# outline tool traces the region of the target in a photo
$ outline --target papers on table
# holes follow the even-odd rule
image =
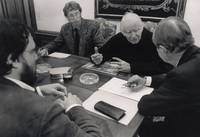
[[[88,110],[94,113],[98,114],[107,118],[110,119],[109,117],[95,110],[94,107],[95,104],[100,101],[103,101],[110,104],[114,106],[116,106],[126,111],[126,113],[124,117],[120,120],[118,122],[125,125],[128,125],[137,112],[138,111],[137,106],[137,102],[133,100],[119,96],[110,92],[106,92],[104,91],[98,90],[90,96],[87,100],[83,102],[83,107]]]
[[[138,91],[131,91],[131,89],[127,87],[124,86],[124,85],[127,81],[120,79],[116,78],[112,78],[112,79],[99,88],[99,90],[94,93],[83,103],[84,108],[88,110],[103,116],[107,118],[110,118],[99,112],[94,109],[94,105],[99,101],[103,101],[108,103],[112,105],[120,108],[126,111],[126,113],[125,115],[119,122],[125,125],[128,125],[137,112],[137,104],[139,100],[140,100],[142,96],[148,94],[152,92],[153,88],[145,87],[142,89]]]
[[[100,90],[110,92],[117,95],[125,97],[131,99],[138,101],[140,100],[142,96],[150,93],[153,91],[153,88],[145,87],[144,88],[137,91],[132,91],[131,88],[127,87],[124,86],[125,83],[127,83],[127,81],[117,78],[112,78],[111,80],[106,83],[101,87],[99,88]]]
[[[47,55],[51,57],[60,58],[61,59],[62,58],[66,58],[71,55],[69,54],[57,52],[54,52],[54,53]]]
[[[90,62],[86,64],[81,67],[91,70],[99,71],[100,72],[113,75],[117,75],[118,71],[119,70],[108,62],[105,62],[105,63],[99,66],[94,65],[94,64]]]

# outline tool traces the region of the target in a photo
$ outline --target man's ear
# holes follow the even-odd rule
[[[20,59],[17,59],[13,60],[13,58],[12,54],[10,54],[7,59],[7,63],[8,65],[12,65],[14,69],[15,68],[18,68],[20,63],[19,60]]]
[[[7,60],[6,64],[8,65],[12,65],[13,64],[12,55],[10,53],[7,58]]]

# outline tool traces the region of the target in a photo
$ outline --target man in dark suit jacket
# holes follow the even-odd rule
[[[63,25],[60,32],[54,41],[48,44],[43,48],[39,51],[41,55],[46,55],[51,52],[58,51],[71,54],[88,57],[92,54],[94,53],[94,47],[98,47],[98,48],[102,46],[104,42],[104,39],[99,29],[99,24],[95,21],[81,18],[81,12],[82,10],[79,4],[73,1],[69,1],[71,2],[66,3],[64,8],[63,9],[64,14],[66,18],[67,18],[69,22]]]
[[[80,99],[76,96],[68,92],[68,96],[64,96],[62,101],[61,99],[54,102],[48,97],[43,98],[39,96],[34,92],[34,88],[27,84],[32,82],[29,80],[34,80],[35,73],[35,64],[37,57],[37,50],[32,36],[29,30],[23,25],[14,22],[2,20],[0,22],[0,92],[0,136],[3,137],[61,137],[100,137],[102,136],[99,128],[92,119],[82,107]]]
[[[115,61],[111,62],[111,64],[116,64],[116,68],[120,71],[122,72],[126,72],[135,74],[148,75],[159,74],[167,72],[171,69],[172,69],[172,66],[166,63],[159,57],[155,47],[152,41],[152,33],[145,29],[144,25],[142,21],[138,15],[134,13],[126,13],[123,17],[120,24],[120,32],[111,38],[105,43],[103,47],[99,49],[99,53],[96,53],[91,56],[91,60],[97,65],[98,65],[113,58],[113,56]]]
[[[190,29],[186,22],[179,18],[173,17],[169,17],[160,22],[154,33],[153,38],[154,43],[157,47],[158,52],[161,58],[165,61],[176,67],[165,75],[161,76],[152,76],[151,86],[156,87],[151,94],[142,97],[138,104],[139,113],[145,116],[144,121],[139,132],[141,137],[195,137],[199,137],[200,135],[199,125],[200,121],[200,81],[200,49],[192,44],[194,43],[192,34]],[[128,84],[134,84],[138,85],[134,88],[140,88],[146,84],[147,85],[149,78],[145,79],[136,75],[129,79]]]

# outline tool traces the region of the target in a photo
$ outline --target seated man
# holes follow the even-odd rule
[[[90,57],[94,52],[94,48],[95,46],[99,48],[100,47],[104,44],[104,39],[102,35],[99,30],[99,25],[96,21],[84,19],[81,16],[81,12],[82,10],[79,4],[73,1],[69,1],[71,2],[66,3],[64,8],[63,9],[64,14],[67,19],[68,19],[68,23],[64,24],[62,27],[60,32],[54,41],[48,44],[38,52],[42,55],[42,56],[55,51],[58,51],[66,53],[73,54],[81,56]]]
[[[161,60],[152,41],[152,33],[148,31],[144,28],[143,23],[140,18],[139,16],[134,13],[128,13],[123,16],[123,17],[120,24],[120,32],[111,38],[103,47],[99,49],[99,53],[96,53],[91,56],[91,60],[97,65],[109,60],[113,57],[115,57],[114,59],[118,61],[114,63],[118,65],[118,67],[119,71],[135,73],[143,75],[149,75],[158,74],[166,72],[172,68],[172,66],[168,64]]]
[[[68,92],[68,96],[65,96],[63,100],[59,100],[59,104],[54,102],[48,97],[43,98],[39,96],[33,92],[33,88],[26,83],[33,83],[34,78],[35,74],[35,65],[37,57],[37,52],[33,38],[28,29],[24,26],[20,24],[14,22],[2,20],[0,22],[0,82],[0,136],[3,137],[61,137],[100,137],[102,136],[99,128],[92,119],[82,107],[80,99],[76,96]]]
[[[175,68],[167,73],[168,74],[164,76],[153,76],[151,84],[143,78],[136,75],[129,79],[127,84],[131,86],[132,84],[137,85],[135,88],[141,87],[149,83],[152,87],[156,87],[152,93],[148,95],[143,96],[139,102],[138,107],[139,113],[145,116],[145,118],[139,132],[141,137],[199,137],[200,133],[199,127],[200,119],[200,76],[200,49],[194,45],[194,40],[190,29],[187,23],[182,19],[174,17],[168,17],[160,22],[155,30],[153,37],[153,40],[157,48],[158,53],[161,58],[165,61],[173,65]]]

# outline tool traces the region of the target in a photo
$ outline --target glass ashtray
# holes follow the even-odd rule
[[[83,73],[80,77],[79,79],[81,83],[88,85],[91,85],[97,83],[99,80],[99,76],[97,74],[93,73]]]

